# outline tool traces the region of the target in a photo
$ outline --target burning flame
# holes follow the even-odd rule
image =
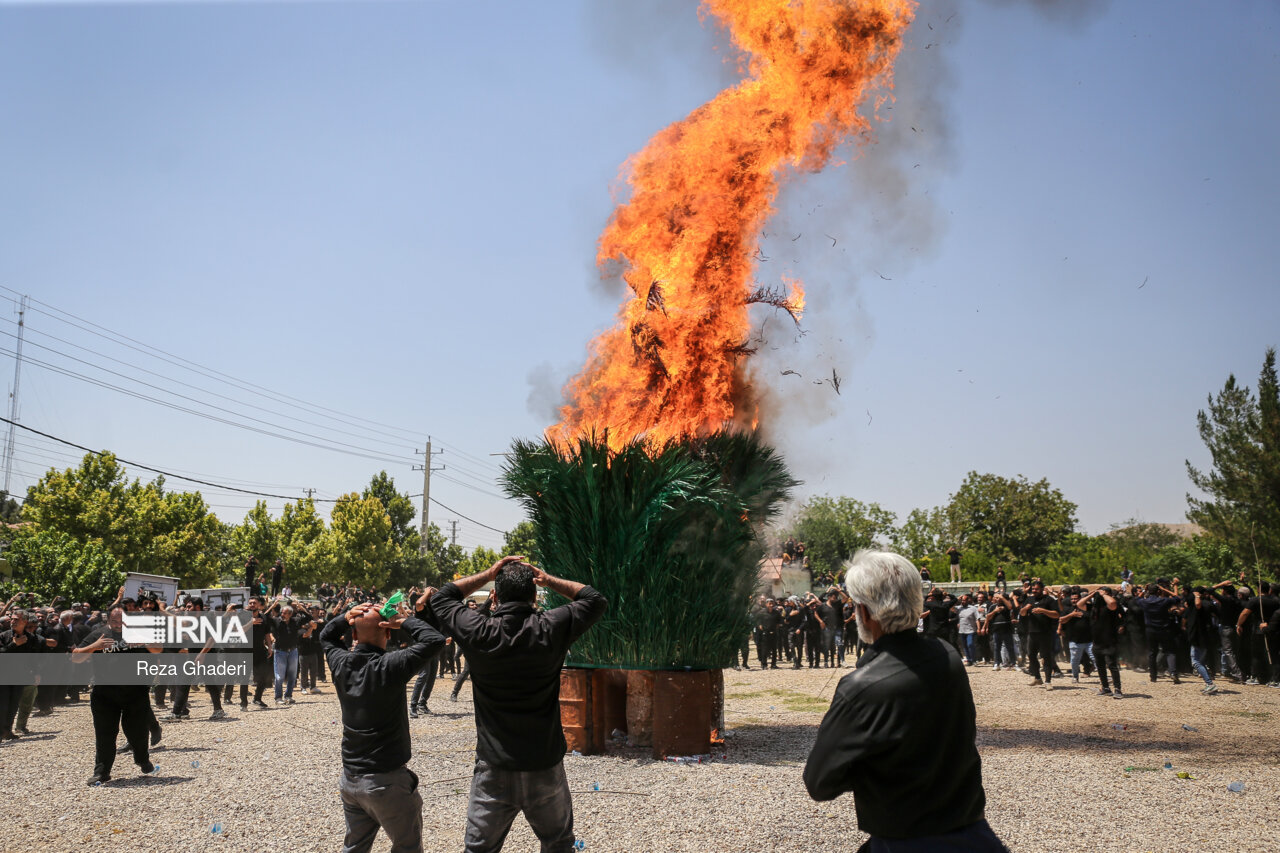
[[[764,303],[786,311],[798,324],[805,305],[800,281],[786,281],[790,293],[754,284],[760,228],[772,212],[780,181],[789,169],[817,171],[827,164],[835,147],[855,133],[867,133],[868,121],[857,109],[876,91],[878,107],[891,87],[892,65],[916,6],[911,0],[707,0],[702,7],[725,23],[735,44],[750,56],[749,77],[659,133],[625,167],[631,198],[617,207],[599,241],[598,264],[621,258],[632,294],[620,309],[618,323],[592,342],[588,364],[566,387],[560,423],[547,430],[553,440],[570,441],[583,431],[608,432],[615,447],[640,434],[661,440],[753,423],[758,412],[743,361],[750,355],[748,304]]]

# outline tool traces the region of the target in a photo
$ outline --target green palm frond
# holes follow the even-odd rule
[[[582,664],[643,668],[718,667],[726,665],[749,630],[749,602],[757,582],[757,566],[764,549],[758,531],[776,515],[796,484],[777,452],[748,435],[719,433],[705,437],[656,445],[637,439],[611,452],[604,436],[584,435],[573,448],[559,448],[547,442],[515,441],[502,480],[507,493],[521,502],[535,528],[540,560],[549,572],[594,586],[610,599],[610,608],[602,622],[575,644],[569,660]]]

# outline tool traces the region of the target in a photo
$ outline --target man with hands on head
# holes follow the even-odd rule
[[[393,853],[419,853],[422,849],[422,803],[417,776],[405,766],[412,753],[405,698],[406,685],[422,667],[424,661],[442,647],[445,639],[433,628],[416,617],[400,614],[387,621],[374,604],[360,604],[326,623],[319,637],[342,709],[343,728],[342,753],[343,770],[339,787],[346,825],[343,853],[362,853],[369,850],[380,826],[387,832]],[[401,629],[411,640],[407,647],[388,652],[387,643],[394,629]],[[341,640],[349,627],[352,632],[352,649],[345,648]],[[417,601],[418,609],[425,607],[430,591]]]
[[[484,572],[446,584],[430,598],[430,605],[442,628],[452,636],[470,661],[477,730],[477,756],[470,794],[464,843],[467,853],[500,851],[516,815],[522,811],[546,853],[572,850],[574,842],[572,803],[563,766],[566,745],[559,712],[560,671],[570,645],[600,619],[607,607],[607,599],[592,587],[553,576],[515,556],[505,557]],[[486,617],[464,606],[465,597],[493,581],[498,607]],[[559,607],[540,613],[535,606],[537,586],[549,589],[570,600]]]

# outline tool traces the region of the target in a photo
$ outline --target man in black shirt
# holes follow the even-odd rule
[[[607,599],[590,586],[549,575],[515,557],[505,557],[484,572],[447,584],[429,602],[445,630],[454,637],[471,663],[477,732],[476,764],[471,787],[464,846],[468,853],[500,850],[515,816],[522,811],[545,851],[568,851],[574,843],[572,802],[563,765],[566,746],[559,710],[560,674],[568,647],[605,614]],[[499,606],[491,616],[483,616],[462,605],[465,597],[492,581]],[[545,586],[570,601],[544,613],[535,609],[536,586]]]
[[[27,610],[14,610],[9,613],[10,628],[0,633],[0,653],[30,655],[44,652],[44,638],[38,634]],[[24,694],[30,689],[34,693],[34,671],[29,684],[0,685],[0,740],[15,740],[20,733],[25,733],[25,717],[19,712]],[[15,720],[19,720],[16,727],[19,731],[15,733]],[[26,705],[28,713],[31,705]]]
[[[792,660],[796,669],[801,668],[803,663],[804,629],[808,620],[805,610],[794,598],[787,603],[788,606],[784,618],[787,633],[788,653]]]
[[[1119,602],[1110,588],[1102,587],[1081,598],[1076,606],[1087,614],[1091,633],[1093,658],[1101,683],[1097,695],[1112,696],[1117,699],[1123,698],[1118,658],[1119,640],[1123,618]],[[1114,689],[1108,679],[1109,673],[1114,684]]]
[[[1175,648],[1173,640],[1178,621],[1178,616],[1182,611],[1179,600],[1168,590],[1153,582],[1147,586],[1145,596],[1134,601],[1134,607],[1142,613],[1148,645],[1148,672],[1151,683],[1158,680],[1158,657],[1162,652],[1166,657],[1166,663],[1174,684],[1180,683],[1177,667]]]
[[[255,579],[258,569],[258,562],[256,556],[250,556],[246,561],[244,568],[244,585],[249,591],[251,595],[256,593],[256,586]]]
[[[281,591],[284,568],[283,563],[281,559],[277,559],[274,564],[271,570],[271,596],[277,596]]]
[[[1053,641],[1058,625],[1060,613],[1056,599],[1046,593],[1042,582],[1037,579],[1031,584],[1030,595],[1021,608],[1020,616],[1027,625],[1028,648],[1027,652],[1029,671],[1033,678],[1031,686],[1044,685],[1046,689],[1052,689],[1052,675],[1055,667]],[[1044,676],[1042,682],[1040,671],[1041,662],[1044,668]]]
[[[1243,683],[1244,677],[1240,662],[1237,657],[1237,636],[1235,627],[1243,607],[1232,581],[1228,580],[1215,585],[1209,590],[1210,599],[1208,605],[1217,623],[1220,647],[1220,662],[1221,672],[1237,683]]]
[[[277,705],[294,705],[292,694],[297,679],[300,643],[303,626],[311,621],[310,614],[304,610],[296,612],[292,605],[284,604],[278,596],[267,613],[267,625],[273,640],[274,693]],[[279,606],[279,616],[273,616],[273,611]]]
[[[152,773],[155,769],[149,758],[148,727],[151,717],[147,685],[116,685],[95,683],[91,691],[90,706],[95,734],[95,771],[87,783],[91,786],[109,781],[116,753],[116,736],[123,729],[136,763],[144,774]],[[86,637],[85,644],[73,650],[72,659],[76,664],[87,661],[91,653],[133,653],[160,652],[158,647],[152,649],[124,644],[122,635],[124,609],[115,606],[109,611],[106,624],[100,625]]]
[[[776,670],[778,661],[778,650],[776,641],[779,625],[781,621],[774,598],[768,598],[763,607],[756,615],[757,621],[756,627],[758,656],[762,669],[771,667]]]
[[[1008,596],[1003,593],[996,593],[990,602],[983,624],[991,640],[995,672],[1005,668],[1015,669],[1017,657],[1013,642],[1012,603]]]
[[[841,679],[830,708],[822,722],[802,776],[811,798],[824,802],[852,790],[859,828],[872,836],[861,850],[964,851],[983,853],[1006,850],[985,820],[985,797],[976,742],[976,713],[966,671],[957,652],[948,643],[918,634],[915,628],[922,608],[921,586],[913,564],[893,553],[861,551],[846,572],[847,590],[856,607],[859,636],[872,645],[853,673]]]
[[[346,825],[343,853],[368,853],[381,826],[391,840],[393,853],[422,853],[422,802],[416,775],[405,766],[411,755],[410,731],[404,698],[407,682],[420,670],[424,661],[444,645],[444,637],[418,618],[398,616],[387,622],[374,604],[362,604],[327,622],[320,637],[342,709],[343,729],[342,750],[343,772],[339,787]],[[393,629],[402,629],[412,640],[405,649],[386,651]],[[354,645],[349,652],[340,642],[348,626],[352,629]],[[427,604],[425,595],[418,601],[419,607]]]
[[[1274,585],[1263,581],[1259,587],[1260,595],[1247,600],[1237,621],[1238,635],[1243,637],[1245,642],[1252,640],[1251,656],[1252,660],[1251,684],[1267,683],[1268,687],[1280,687],[1280,635],[1265,633],[1263,629],[1280,607],[1280,597],[1276,596]]]

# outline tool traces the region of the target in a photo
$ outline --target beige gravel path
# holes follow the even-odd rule
[[[1048,691],[1028,687],[1026,675],[971,669],[990,822],[1013,851],[1277,850],[1276,806],[1280,803],[1280,689],[1229,686],[1219,696],[1203,697],[1193,681],[1151,684],[1140,674],[1124,673],[1130,696],[1121,702],[1093,695],[1096,680]],[[117,779],[98,789],[84,787],[92,765],[92,729],[86,704],[58,709],[53,717],[31,720],[33,737],[0,747],[0,773],[10,794],[0,800],[0,850],[59,851],[339,851],[343,825],[336,793],[339,736],[336,697],[328,690],[321,696],[300,696],[293,708],[232,713],[228,721],[167,724],[156,777],[140,777],[125,755],[116,762]],[[587,851],[852,851],[862,842],[849,797],[821,805],[806,798],[799,774],[827,702],[844,670],[727,671],[727,759],[692,767],[652,761],[643,750],[566,759],[579,833]],[[474,741],[469,684],[456,704],[434,697],[435,716],[411,722],[416,750],[410,766],[422,779],[426,851],[460,851]],[[519,819],[505,849],[536,851],[536,839]],[[207,697],[193,692],[194,713],[208,715]],[[1226,790],[1237,779],[1247,785],[1243,794]],[[374,850],[388,849],[383,835]]]

